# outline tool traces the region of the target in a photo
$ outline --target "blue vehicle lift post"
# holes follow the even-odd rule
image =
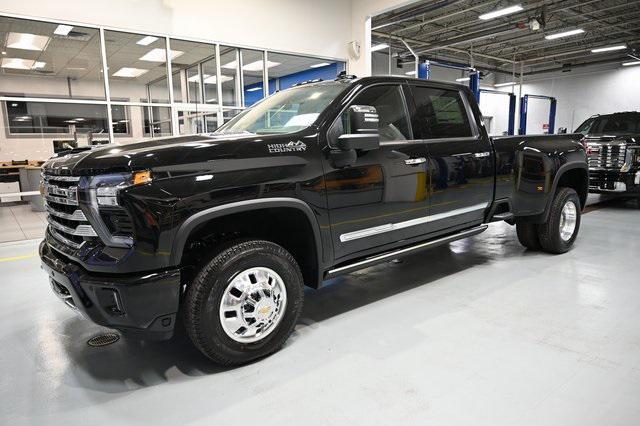
[[[514,135],[515,129],[516,102],[516,96],[514,93],[498,91],[499,90],[483,89],[478,89],[478,94],[477,98],[479,103],[480,93],[489,93],[509,96],[508,122],[508,129],[507,131],[508,135]]]
[[[524,95],[520,100],[520,119],[519,134],[522,135],[526,134],[527,119],[528,109],[528,102],[529,98],[541,99],[545,100],[549,100],[550,104],[548,124],[549,125],[548,134],[553,134],[555,127],[555,122],[557,106],[557,102],[556,98],[547,96],[539,95]]]

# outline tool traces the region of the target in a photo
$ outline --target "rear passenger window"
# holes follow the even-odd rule
[[[473,136],[466,109],[463,101],[459,92],[454,90],[447,90],[417,86],[412,86],[412,90],[416,105],[416,116],[413,121],[417,138],[426,139],[468,137]]]

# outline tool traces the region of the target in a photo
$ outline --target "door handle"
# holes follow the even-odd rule
[[[412,158],[404,160],[405,164],[408,165],[418,165],[426,162],[426,158],[422,157],[417,157],[419,158]]]

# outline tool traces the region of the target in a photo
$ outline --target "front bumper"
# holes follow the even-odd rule
[[[608,194],[635,195],[640,196],[640,170],[635,170],[628,172],[620,172],[619,170],[605,169],[589,169],[589,193]]]
[[[70,307],[79,311],[87,318],[100,325],[119,330],[124,334],[144,339],[162,340],[172,337],[179,305],[180,285],[180,269],[175,269],[143,274],[111,275],[89,273],[79,266],[70,262],[52,249],[44,240],[40,245],[41,267],[48,275],[53,292]]]

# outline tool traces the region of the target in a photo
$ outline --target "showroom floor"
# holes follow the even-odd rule
[[[294,335],[280,352],[264,360],[236,369],[223,369],[210,364],[185,341],[169,343],[137,343],[123,340],[101,349],[88,347],[85,341],[102,330],[77,316],[52,296],[38,262],[35,241],[0,244],[0,271],[5,281],[0,306],[0,424],[73,424],[77,423],[148,424],[348,424],[452,424],[619,425],[636,424],[640,414],[640,285],[637,255],[640,251],[640,210],[633,204],[613,201],[604,207],[595,204],[585,216],[575,249],[564,255],[556,256],[526,251],[517,242],[513,227],[494,223],[486,233],[407,258],[401,263],[389,263],[336,279],[320,290],[307,292],[304,312]]]
[[[0,243],[4,242],[15,241],[38,238],[42,238],[46,227],[46,213],[42,212],[33,212],[29,204],[13,204],[9,205],[0,205]]]

